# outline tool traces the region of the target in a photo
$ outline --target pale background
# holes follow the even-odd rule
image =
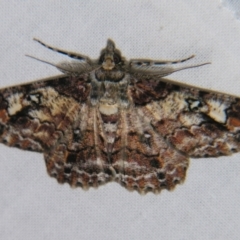
[[[58,71],[52,67],[25,57],[26,53],[55,62],[66,58],[42,47],[31,39],[37,37],[52,45],[85,54],[97,58],[101,48],[105,46],[107,38],[112,38],[127,58],[177,59],[197,54],[192,63],[212,61],[211,65],[172,74],[170,79],[240,96],[240,36],[239,5],[231,5],[234,1],[206,0],[156,0],[148,1],[138,0],[100,1],[92,0],[84,1],[64,0],[60,1],[38,0],[0,0],[0,87],[4,87],[46,77],[57,75]],[[48,177],[42,155],[6,147],[0,144],[0,239],[40,240],[45,239],[57,240],[70,239],[169,239],[240,239],[240,154],[216,159],[192,159],[186,181],[172,192],[164,191],[159,195],[149,194],[142,196],[135,192],[129,192],[116,183],[110,183],[96,190],[92,189],[86,192],[79,188],[74,190],[67,185],[59,185],[55,179]]]

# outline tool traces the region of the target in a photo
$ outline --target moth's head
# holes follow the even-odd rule
[[[117,49],[115,47],[115,43],[110,39],[108,39],[106,47],[102,50],[99,59],[99,64],[103,66],[101,67],[105,70],[111,70],[115,68],[115,67],[119,65],[123,65],[124,61],[124,60],[121,55],[121,52]]]

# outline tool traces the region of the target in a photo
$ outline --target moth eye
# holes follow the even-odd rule
[[[119,55],[118,54],[114,54],[114,63],[116,64],[120,63],[121,59]]]

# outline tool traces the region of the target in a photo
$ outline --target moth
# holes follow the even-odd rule
[[[171,61],[159,61],[144,59],[134,59],[127,61],[116,47],[114,42],[109,39],[106,46],[101,52],[99,59],[92,59],[84,55],[67,51],[50,46],[39,40],[35,39],[39,43],[52,50],[69,56],[74,61],[55,64],[40,60],[56,67],[61,71],[62,75],[22,85],[5,88],[0,90],[0,142],[11,147],[42,153],[44,157],[48,173],[51,177],[55,177],[59,183],[68,183],[73,187],[79,186],[86,189],[104,184],[111,181],[116,181],[129,190],[137,190],[140,194],[149,192],[158,193],[163,189],[172,190],[176,185],[184,181],[190,158],[215,157],[231,154],[240,151],[240,98],[174,82],[163,77],[175,72],[188,68],[201,66],[205,64],[182,66],[186,61],[190,60],[193,56],[181,60]]]

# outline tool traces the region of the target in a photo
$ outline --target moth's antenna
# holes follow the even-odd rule
[[[58,67],[56,64],[49,62],[45,60],[40,59],[30,55],[26,54],[24,55],[26,56],[36,60],[50,65],[56,67]]]
[[[191,68],[195,68],[210,64],[211,64],[211,62],[208,62],[204,63],[195,65],[185,66],[187,67],[176,68],[173,72],[179,71]]]
[[[29,57],[33,59],[47,64],[53,66],[57,68],[61,71],[66,72],[71,72],[70,69],[67,69],[63,68],[59,63],[59,65],[49,62],[45,60],[40,59],[30,55],[26,54],[25,56]]]
[[[176,68],[172,68],[174,67],[167,65],[169,66],[163,66],[165,65],[160,66],[150,65],[151,66],[145,65],[132,65],[130,69],[130,71],[135,71],[141,73],[152,75],[155,75],[159,77],[164,77],[173,73],[179,71],[187,69],[200,67],[208,64],[212,64],[209,62],[205,62],[207,63],[204,63],[196,65],[192,65]]]
[[[83,61],[90,62],[91,62],[89,58],[88,57],[81,54],[76,53],[68,51],[58,48],[51,46],[47,44],[36,38],[33,38],[33,40],[39,43],[43,46],[55,52],[56,52],[66,55],[71,58]]]

